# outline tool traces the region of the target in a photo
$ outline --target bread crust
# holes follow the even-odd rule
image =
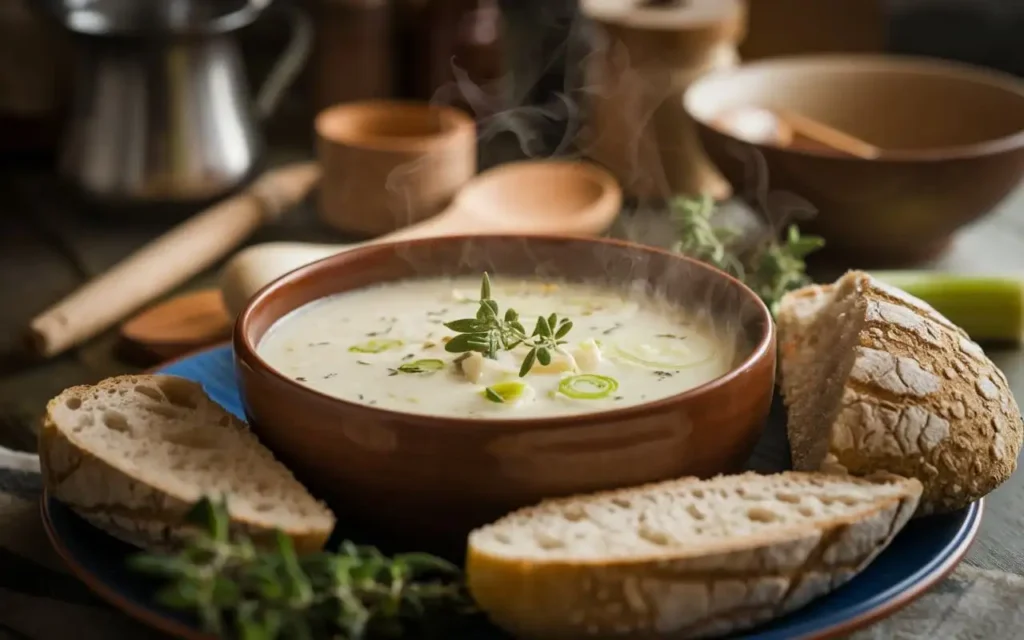
[[[623,560],[593,561],[554,560],[532,561],[489,553],[471,540],[467,560],[468,584],[475,599],[494,622],[517,637],[541,640],[577,640],[581,638],[624,638],[647,640],[705,638],[741,631],[786,614],[831,591],[853,578],[883,550],[914,514],[922,485],[914,479],[892,478],[885,481],[899,485],[903,491],[889,497],[881,497],[855,514],[801,527],[767,539],[737,538],[713,552],[669,552],[661,555]],[[627,497],[673,487],[674,483],[660,483],[597,495]],[[779,475],[795,478],[828,478],[822,474],[789,473]],[[741,476],[755,486],[761,476],[752,473]],[[576,497],[552,502],[572,503]],[[530,509],[518,512],[528,516]]]
[[[157,387],[171,379],[180,391],[195,393],[207,412],[204,422],[218,421],[218,425],[197,425],[236,430],[256,441],[246,425],[208,398],[198,384],[174,376],[140,375],[113,377],[93,386],[83,385],[67,389],[48,403],[39,438],[39,456],[44,485],[51,496],[67,505],[88,522],[123,541],[148,550],[161,551],[180,545],[187,538],[187,528],[182,521],[193,503],[133,476],[130,461],[104,457],[93,452],[73,434],[73,425],[62,423],[59,408],[97,391],[113,393],[145,383]],[[285,532],[301,552],[321,550],[331,532],[331,527],[310,529],[285,528]],[[273,533],[267,527],[231,512],[233,530],[259,541],[268,539]],[[268,450],[266,456],[273,457]]]
[[[881,471],[917,478],[925,485],[920,514],[959,510],[995,489],[1014,472],[1024,433],[1020,411],[1004,375],[967,334],[928,305],[861,272],[850,272],[829,290],[834,294],[840,284],[859,298],[857,307],[863,315],[852,354],[836,353],[837,345],[809,345],[822,330],[822,323],[836,323],[828,296],[820,297],[822,287],[800,289],[784,297],[778,319],[782,340],[783,394],[790,411],[790,437],[795,468],[806,470],[842,470],[859,476]],[[825,460],[808,449],[827,443],[807,441],[806,433],[794,434],[794,415],[810,394],[817,395],[830,384],[843,385],[839,404],[820,414],[834,416],[819,437],[828,439]],[[799,378],[799,371],[809,369],[814,358],[842,358],[852,355],[852,365],[840,372],[844,380],[808,382]],[[814,295],[819,302],[812,325],[806,322],[807,299]],[[796,307],[803,306],[804,318],[797,319]]]

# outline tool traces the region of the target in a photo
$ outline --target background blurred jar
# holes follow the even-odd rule
[[[770,57],[814,53],[843,52],[878,52],[886,46],[886,0],[746,0],[749,29],[747,36],[740,48],[740,56],[747,61]]]
[[[28,152],[49,154],[55,150],[59,137],[62,112],[68,96],[67,43],[62,33],[31,11],[31,0],[3,0],[0,4],[0,153]]]
[[[429,0],[418,9],[418,27],[412,35],[418,46],[413,61],[413,93],[416,97],[460,108],[481,119],[504,109],[502,85],[505,71],[501,49],[502,17],[497,0]]]

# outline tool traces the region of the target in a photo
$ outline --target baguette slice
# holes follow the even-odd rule
[[[746,629],[794,610],[851,579],[888,545],[914,513],[922,490],[918,480],[888,476],[871,480],[843,476],[789,472],[764,477],[753,473],[702,480],[690,478],[586,496],[554,500],[512,514],[470,534],[467,567],[468,586],[474,598],[494,622],[517,637],[537,639],[622,638],[637,639],[704,638]]]
[[[1003,374],[968,335],[924,302],[858,271],[847,273],[833,285],[806,287],[783,297],[778,316],[783,395],[789,412],[788,427],[794,469],[809,471],[826,470],[862,475],[882,471],[920,479],[924,486],[920,514],[958,510],[990,492],[1013,474],[1024,435],[1020,411]]]
[[[215,498],[226,495],[233,527],[261,542],[277,527],[291,537],[300,551],[319,550],[332,532],[335,516],[319,502],[263,447],[245,425],[206,396],[199,384],[166,374],[113,377],[93,386],[71,387],[49,402],[40,435],[39,452],[45,485],[51,494],[94,525],[127,542],[149,550],[163,550],[183,541],[182,519],[193,503],[205,495]]]

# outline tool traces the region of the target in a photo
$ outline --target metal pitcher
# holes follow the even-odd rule
[[[274,111],[281,96],[302,69],[312,45],[312,27],[306,14],[291,4],[271,6],[272,0],[46,0],[47,13],[73,34],[76,45],[73,102],[59,158],[59,172],[90,199],[112,204],[187,203],[211,200],[237,187],[258,168],[263,146],[259,123]],[[291,40],[252,102],[234,32],[252,22],[267,8],[280,9],[288,14]]]

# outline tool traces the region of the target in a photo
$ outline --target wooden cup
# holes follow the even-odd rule
[[[472,118],[458,109],[413,102],[385,101],[367,101],[339,105],[321,112],[316,119],[318,157],[323,173],[319,194],[321,220],[340,231],[363,236],[375,236],[390,232],[433,216],[444,209],[468,180],[476,173],[476,128]]]

